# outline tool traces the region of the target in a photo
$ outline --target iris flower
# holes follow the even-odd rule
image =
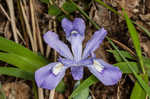
[[[71,73],[74,79],[75,80],[79,80],[83,78],[83,71],[84,67],[87,67],[91,73],[97,77],[104,85],[113,85],[117,83],[121,78],[122,74],[119,68],[107,63],[101,59],[97,59],[95,56],[94,52],[100,45],[105,37],[107,33],[107,31],[103,28],[95,32],[91,39],[87,42],[86,46],[83,51],[82,43],[84,39],[85,27],[85,23],[83,19],[79,18],[75,18],[73,22],[69,20],[66,18],[64,18],[61,23],[63,29],[66,35],[66,39],[70,42],[71,46],[71,51],[68,46],[60,40],[58,36],[55,32],[49,31],[48,32],[44,34],[44,39],[47,44],[52,48],[56,50],[60,55],[60,57],[58,60],[58,62],[54,62],[47,65],[39,69],[35,72],[35,79],[38,86],[38,87],[52,90],[53,89],[57,86],[64,76],[65,75],[65,71],[69,68],[71,68]]]

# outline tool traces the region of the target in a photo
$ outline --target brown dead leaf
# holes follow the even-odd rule
[[[31,94],[30,90],[31,90],[29,86],[26,84],[22,82],[13,82],[11,83],[7,83],[2,85],[2,87],[4,91],[7,98],[8,99],[29,99],[29,97]]]
[[[105,27],[110,26],[111,22],[109,20],[109,11],[107,10],[108,9],[102,6],[97,3],[95,3],[97,4],[93,3],[91,8],[90,11],[89,15],[92,20],[96,22],[99,26],[101,26]]]
[[[135,15],[135,14],[139,12],[139,8],[138,10],[140,0],[111,0],[111,1],[113,5],[114,6],[118,8],[119,8],[118,12],[122,13],[122,8],[124,8],[130,18],[131,17]]]

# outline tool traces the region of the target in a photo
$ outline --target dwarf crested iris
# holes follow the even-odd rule
[[[83,71],[84,67],[87,67],[91,73],[97,77],[104,85],[113,85],[117,83],[121,78],[122,74],[118,67],[114,67],[114,66],[105,62],[101,59],[97,59],[95,56],[94,52],[100,45],[105,37],[107,33],[107,31],[103,28],[95,32],[91,39],[87,42],[86,46],[83,51],[82,43],[84,39],[85,28],[85,24],[82,18],[75,18],[73,22],[69,20],[66,18],[64,18],[61,23],[63,29],[66,34],[66,39],[70,42],[71,46],[71,51],[68,46],[60,40],[58,36],[55,32],[49,31],[48,32],[44,34],[44,39],[47,44],[52,48],[56,50],[60,55],[60,57],[58,60],[58,62],[54,62],[47,65],[39,69],[35,72],[35,79],[38,86],[39,87],[43,88],[50,89],[50,90],[55,88],[65,75],[65,71],[69,68],[71,68],[71,72],[74,79],[75,80],[79,80],[83,78]]]

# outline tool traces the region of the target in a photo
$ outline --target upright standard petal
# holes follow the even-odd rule
[[[70,36],[70,34],[73,29],[73,23],[69,20],[67,18],[63,18],[61,22],[62,27],[65,33],[66,33],[66,37]]]
[[[103,28],[95,32],[91,39],[87,42],[86,46],[83,53],[83,58],[82,56],[83,59],[86,58],[91,54],[97,49],[104,39],[107,33],[107,31]]]
[[[117,67],[115,67],[107,63],[102,60],[98,59],[96,59],[95,61],[94,59],[93,65],[89,65],[88,67],[91,73],[93,73],[103,84],[108,86],[109,85],[113,85],[117,83],[121,78],[122,74],[119,68]]]
[[[83,19],[79,18],[75,18],[73,22],[73,29],[77,31],[83,36],[85,32],[85,23]]]
[[[63,43],[63,42],[59,40],[58,35],[54,32],[48,31],[48,32],[44,34],[44,39],[47,44],[52,48],[53,48],[62,56],[66,58],[72,59],[73,57],[71,52],[67,45]]]
[[[56,87],[59,83],[63,77],[64,77],[66,68],[64,66],[59,72],[58,74],[58,71],[56,76],[54,73],[54,72],[57,73],[54,71],[53,70],[55,66],[57,69],[58,65],[56,65],[61,63],[57,62],[55,63],[48,64],[48,65],[43,67],[39,69],[35,72],[35,80],[38,86],[38,87],[52,90],[52,89],[56,88]]]
[[[71,31],[70,30],[70,35],[66,37],[67,39],[71,44],[72,52],[73,52],[74,60],[77,62],[81,60],[82,52],[82,48],[83,50],[82,45],[82,41],[84,40],[85,24],[83,19],[79,18],[75,18],[75,19],[72,24],[73,24],[73,27]],[[74,79],[77,80],[81,79],[83,76],[83,67],[71,67],[71,72],[73,76]],[[68,21],[65,19],[64,19],[64,20]],[[63,22],[64,24],[64,21]],[[63,27],[64,29],[64,26]]]

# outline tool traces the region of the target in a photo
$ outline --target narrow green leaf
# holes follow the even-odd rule
[[[115,50],[106,50],[109,52],[113,54],[117,62],[122,62],[123,61],[121,57],[117,51]],[[125,58],[132,59],[133,59],[134,61],[135,57],[133,57],[130,53],[126,51],[120,50],[120,53],[124,55]]]
[[[89,88],[86,88],[84,89],[77,95],[72,99],[88,99],[89,93]]]
[[[141,87],[137,81],[136,81],[133,89],[131,94],[130,99],[147,99],[145,98],[146,96],[145,91],[144,91],[142,87],[141,89]]]
[[[63,9],[69,13],[71,13],[75,11],[76,11],[77,8],[71,3],[73,2],[65,2],[62,7]]]
[[[149,77],[150,77],[150,58],[143,57],[143,58],[145,69],[146,70]]]
[[[48,62],[44,57],[40,56],[35,53],[34,53],[28,49],[22,46],[21,45],[14,42],[10,40],[5,39],[7,38],[0,37],[0,50],[6,52],[13,53],[19,55],[23,57],[25,57],[31,60],[32,61],[36,61],[37,64],[44,64],[42,63],[47,64]]]
[[[15,66],[23,70],[30,72],[34,72],[34,71],[42,66],[47,65],[44,63],[39,64],[39,61],[37,64],[37,61],[31,60],[25,57],[11,53],[4,53],[0,52],[0,60],[6,62]]]
[[[143,81],[142,77],[139,76],[134,69],[129,63],[127,59],[122,55],[117,47],[118,46],[115,46],[113,42],[108,38],[108,39],[111,44],[115,49],[116,51],[117,49],[117,51],[125,62],[127,63],[127,65],[130,69],[138,81],[141,86],[145,91],[148,95],[149,97],[150,95],[150,88],[148,84],[144,81]]]
[[[128,17],[126,13],[125,12],[125,17],[126,21],[129,31],[131,38],[133,42],[134,47],[136,51],[137,55],[138,56],[140,65],[143,73],[145,73],[144,65],[142,55],[140,44],[139,37],[138,39],[138,34],[134,26],[131,21]]]
[[[76,96],[77,95],[83,90],[87,88],[93,84],[99,81],[94,75],[92,75],[85,80],[74,90],[69,98],[70,99]]]
[[[54,5],[50,5],[49,9],[48,10],[48,14],[52,15],[53,16],[58,16],[61,12],[61,11],[58,7]]]
[[[119,14],[116,10],[105,3],[101,0],[94,0],[97,2],[101,5],[102,5],[111,11],[116,14],[120,15],[122,14]]]
[[[126,62],[120,62],[112,65],[119,67],[122,72],[125,73],[132,73],[132,72],[129,67],[128,67]],[[136,71],[134,72],[139,73],[139,71],[138,64],[135,62],[128,62],[128,64],[132,66],[132,68]]]
[[[34,74],[30,72],[27,72],[23,70],[17,68],[9,67],[0,67],[0,74],[3,75],[13,76],[18,78],[22,78],[26,80],[34,80]]]
[[[143,25],[138,24],[134,22],[138,27],[140,27],[150,38],[150,31],[142,26]]]
[[[139,84],[137,81],[136,81],[134,86],[132,90],[132,92],[130,98],[131,99],[146,99],[146,94],[144,90]],[[147,75],[143,75],[143,77],[141,74],[141,78],[142,76],[147,83],[148,83],[148,80],[147,77],[148,79]]]

